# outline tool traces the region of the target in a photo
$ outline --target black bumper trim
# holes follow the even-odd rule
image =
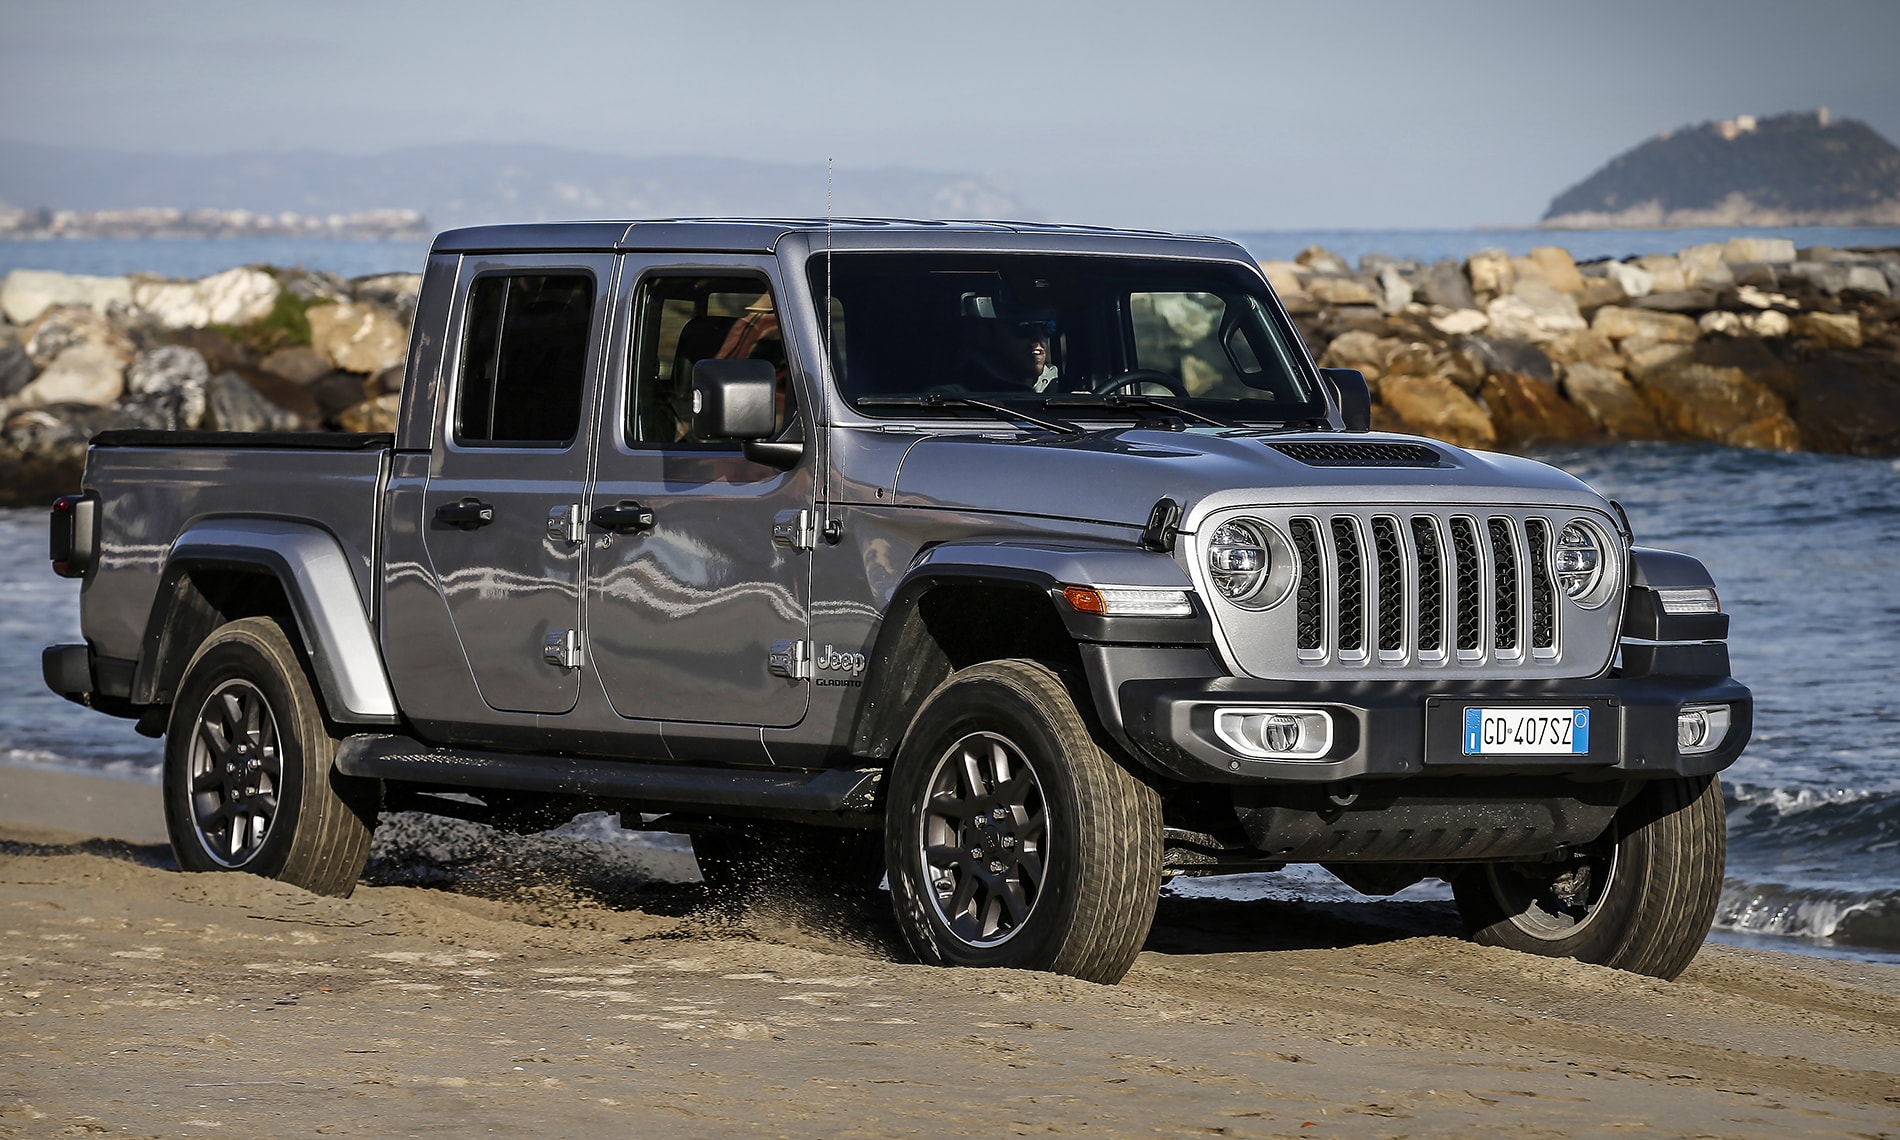
[[[1323,783],[1351,779],[1468,773],[1624,778],[1703,775],[1725,769],[1740,755],[1752,732],[1752,694],[1731,677],[1647,676],[1552,681],[1466,680],[1427,681],[1271,682],[1229,677],[1126,680],[1118,688],[1122,737],[1160,771],[1190,782],[1257,783]],[[1459,709],[1471,704],[1587,706],[1595,710],[1599,739],[1588,756],[1464,757],[1455,732],[1426,728],[1451,722]],[[1212,735],[1214,707],[1260,703],[1325,709],[1335,715],[1335,745],[1326,757],[1315,761],[1258,760],[1236,755]],[[1676,743],[1677,717],[1684,704],[1727,704],[1733,709],[1730,732],[1719,749],[1702,755],[1679,756]],[[1453,715],[1427,715],[1430,706],[1449,709]]]

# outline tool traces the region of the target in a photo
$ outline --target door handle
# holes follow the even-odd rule
[[[470,496],[457,502],[443,504],[436,509],[434,518],[442,524],[471,532],[494,521],[494,507]]]
[[[618,534],[628,534],[651,530],[655,524],[654,511],[632,500],[623,500],[613,505],[597,508],[589,518],[595,527]]]

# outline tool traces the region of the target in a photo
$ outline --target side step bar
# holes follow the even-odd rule
[[[344,775],[454,787],[501,789],[612,800],[668,811],[756,812],[762,815],[802,817],[868,814],[875,809],[882,769],[772,770],[693,767],[675,764],[437,748],[398,735],[366,734],[349,737],[340,745],[334,763]]]

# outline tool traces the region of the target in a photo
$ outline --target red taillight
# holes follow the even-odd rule
[[[62,496],[52,504],[49,531],[49,556],[56,575],[72,578],[83,577],[93,565],[96,545],[97,498],[89,492],[78,495]]]

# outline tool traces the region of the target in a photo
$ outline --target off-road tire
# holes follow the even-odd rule
[[[1155,790],[1101,749],[1062,680],[1046,666],[1023,659],[976,664],[953,674],[926,699],[911,722],[893,766],[887,797],[885,842],[893,909],[906,939],[919,958],[931,965],[1040,969],[1111,985],[1132,966],[1153,921],[1162,877],[1163,831],[1160,799]]]
[[[178,865],[186,871],[243,871],[290,883],[319,894],[348,897],[365,865],[381,796],[378,781],[341,776],[333,767],[336,744],[300,654],[276,620],[254,616],[220,626],[199,648],[187,666],[172,709],[164,757],[163,796],[169,837]]]
[[[1467,869],[1453,883],[1456,900],[1472,939],[1480,943],[1554,957],[1566,957],[1665,979],[1676,978],[1693,960],[1710,928],[1723,883],[1726,849],[1725,811],[1719,781],[1713,776],[1652,781],[1618,813],[1608,833],[1566,863],[1486,864]],[[1560,878],[1581,868],[1592,877],[1582,892]],[[1550,890],[1553,883],[1570,888],[1562,898]]]

